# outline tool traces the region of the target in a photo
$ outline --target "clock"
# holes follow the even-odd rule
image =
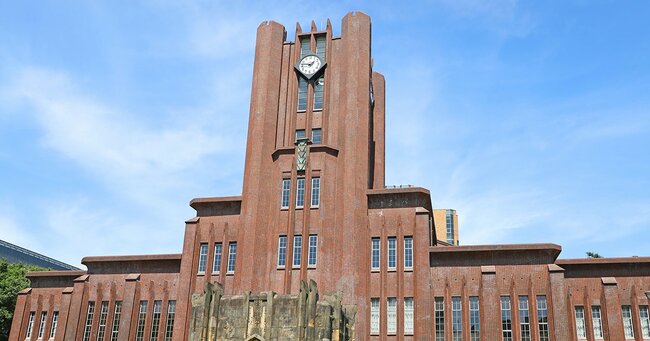
[[[309,54],[302,57],[302,59],[294,66],[305,78],[310,79],[324,67],[324,63],[317,55],[313,54]]]

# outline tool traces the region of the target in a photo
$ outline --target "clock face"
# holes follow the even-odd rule
[[[299,71],[306,75],[312,75],[318,71],[322,67],[322,63],[319,57],[315,55],[307,55],[300,60],[298,67]]]

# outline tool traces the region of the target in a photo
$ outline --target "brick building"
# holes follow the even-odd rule
[[[167,340],[248,339],[465,340],[649,340],[650,258],[558,259],[561,246],[550,244],[458,246],[457,216],[453,210],[443,211],[444,218],[434,219],[429,190],[418,187],[386,187],[384,182],[385,78],[374,70],[371,54],[371,21],[363,12],[352,12],[342,19],[340,37],[334,37],[329,21],[325,30],[296,28],[291,42],[284,27],[276,22],[264,22],[258,26],[242,195],[195,199],[190,202],[197,215],[186,222],[182,254],[83,258],[88,271],[63,271],[29,274],[33,286],[19,293],[10,340]],[[314,295],[316,283],[321,296]]]

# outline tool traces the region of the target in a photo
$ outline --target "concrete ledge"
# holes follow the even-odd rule
[[[588,278],[611,277],[627,277],[650,276],[650,257],[624,257],[622,258],[592,258],[570,259],[558,259],[555,263],[565,269],[565,278]]]
[[[555,264],[548,264],[548,271],[551,273],[562,272],[566,271],[563,268]]]
[[[406,188],[396,188],[372,189],[367,191],[368,205],[368,209],[397,208],[423,208],[431,212],[432,212],[430,193],[427,189],[420,187],[408,187]]]
[[[190,206],[197,211],[197,217],[208,216],[238,215],[239,215],[241,211],[242,196],[231,196],[229,197],[217,197],[197,198],[190,200]]]
[[[496,267],[492,265],[488,265],[490,266],[481,266],[481,273],[484,274],[496,274]]]
[[[602,277],[601,280],[603,285],[616,285],[618,284],[616,278],[612,277]]]
[[[561,246],[554,244],[512,244],[508,245],[482,245],[460,246],[433,246],[429,248],[430,267],[459,266],[478,266],[501,265],[520,265],[543,264],[552,264],[559,255],[561,251]]]
[[[84,257],[81,263],[85,265],[88,269],[88,274],[119,274],[142,273],[180,273],[181,254],[159,254],[157,255],[138,255],[116,256],[98,256]]]

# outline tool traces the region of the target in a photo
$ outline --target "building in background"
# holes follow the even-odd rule
[[[35,252],[5,241],[0,240],[0,259],[5,259],[10,263],[22,263],[26,264],[54,270],[79,270],[78,268]]]
[[[305,32],[298,24],[290,40],[283,25],[272,21],[262,22],[257,33],[242,195],[193,199],[190,203],[197,215],[186,221],[182,253],[164,255],[87,257],[82,260],[88,271],[65,271],[29,274],[33,286],[19,293],[10,340],[211,340],[537,340],[544,341],[649,339],[650,258],[558,259],[562,247],[552,244],[458,246],[457,215],[445,209],[442,223],[434,217],[429,190],[415,186],[385,186],[385,80],[373,65],[371,50],[371,20],[365,13],[351,12],[342,19],[340,36],[333,37],[330,22],[322,32],[314,24]]]
[[[434,224],[436,231],[437,241],[442,245],[459,245],[459,233],[458,216],[455,209],[433,209],[433,216]]]

